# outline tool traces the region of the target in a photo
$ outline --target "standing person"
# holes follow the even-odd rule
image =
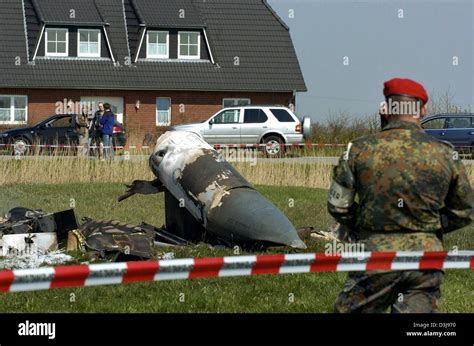
[[[102,135],[102,131],[100,123],[100,119],[104,113],[104,104],[102,101],[98,103],[98,109],[93,115],[90,121],[89,132],[89,146],[94,146],[93,153],[100,153],[100,143]]]
[[[78,156],[83,158],[87,157],[89,148],[89,123],[88,121],[90,114],[88,105],[84,104],[80,114],[76,114],[76,120],[75,118],[77,132],[79,137],[78,150]]]
[[[360,138],[352,142],[334,170],[328,198],[328,211],[340,224],[353,232],[367,251],[443,251],[442,234],[464,227],[473,221],[473,194],[463,164],[454,151],[453,146],[424,133],[418,123],[427,113],[428,95],[422,85],[412,80],[396,78],[384,83],[385,103],[381,112],[384,125],[381,132]],[[350,272],[342,290],[335,303],[335,311],[344,313],[363,312],[385,312],[389,306],[392,312],[407,313],[423,313],[436,311],[444,273],[440,270],[408,270],[406,271]],[[358,202],[354,202],[357,194]]]
[[[111,110],[111,107],[109,103],[105,103],[104,108],[105,112],[98,122],[102,125],[102,136],[104,148],[104,159],[111,159],[113,156],[112,140],[113,132],[113,127],[115,123],[115,116]]]

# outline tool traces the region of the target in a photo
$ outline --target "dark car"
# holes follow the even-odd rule
[[[425,132],[441,140],[450,142],[459,152],[466,153],[474,153],[474,114],[468,113],[470,114],[440,114],[428,117],[422,120],[421,125]]]
[[[78,145],[78,135],[76,129],[76,114],[58,114],[50,117],[32,126],[12,129],[0,133],[0,142],[4,144],[12,144],[20,151],[28,145],[34,144],[65,145]],[[119,146],[124,146],[126,141],[125,130],[122,124],[116,123],[113,128],[114,134],[114,145]]]

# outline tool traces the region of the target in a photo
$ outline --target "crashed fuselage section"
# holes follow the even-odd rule
[[[188,240],[199,241],[207,237],[227,245],[278,244],[291,246],[297,248],[306,248],[305,244],[299,237],[294,227],[285,215],[255,189],[232,165],[224,160],[218,152],[196,134],[183,131],[170,131],[162,135],[158,140],[154,152],[150,158],[150,167],[157,179],[151,182],[134,181],[125,197],[138,193],[146,194],[165,191],[166,229]]]

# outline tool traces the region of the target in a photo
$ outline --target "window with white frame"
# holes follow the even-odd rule
[[[101,37],[101,33],[100,29],[78,29],[78,57],[100,57]]]
[[[246,106],[251,104],[251,100],[247,98],[223,98],[223,108],[231,107],[235,107]]]
[[[47,28],[45,31],[45,45],[46,43],[45,54],[47,56],[68,56],[68,29],[58,28]]]
[[[179,32],[178,37],[178,59],[200,59],[200,32]]]
[[[147,31],[147,58],[156,58],[169,59],[169,33],[166,31]]]
[[[0,123],[25,123],[27,120],[27,96],[19,95],[0,95]]]
[[[171,99],[167,97],[158,97],[156,101],[156,125],[161,126],[165,126],[170,125],[171,121]]]

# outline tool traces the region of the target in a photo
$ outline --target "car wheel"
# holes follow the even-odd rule
[[[311,140],[312,136],[311,118],[306,116],[306,117],[303,118],[302,123],[302,131],[304,139],[309,140]]]
[[[269,136],[264,139],[265,148],[264,146],[265,153],[267,157],[279,157],[283,156],[284,152],[283,140],[280,137],[276,136]]]
[[[28,154],[31,150],[31,146],[30,148],[31,143],[27,138],[21,137],[16,137],[18,138],[14,138],[12,143],[13,145],[13,154],[18,155],[24,155]]]

